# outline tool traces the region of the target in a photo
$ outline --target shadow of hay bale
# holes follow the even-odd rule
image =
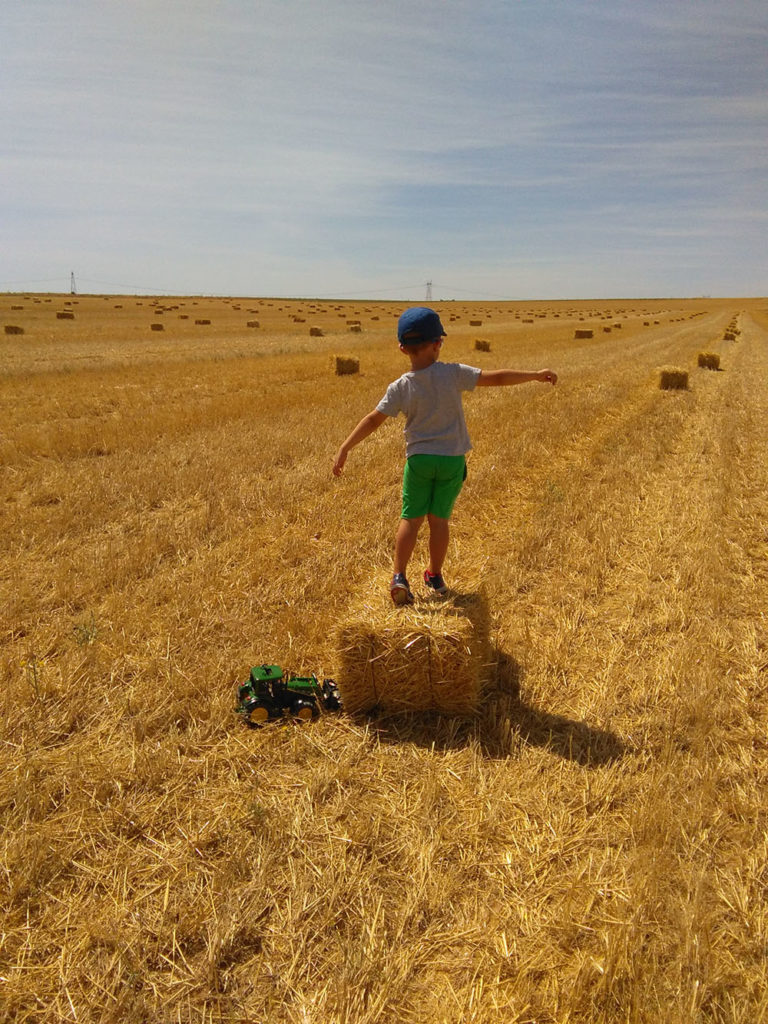
[[[442,750],[452,750],[475,744],[488,759],[503,759],[519,756],[526,747],[539,747],[566,760],[590,768],[612,763],[624,755],[626,748],[620,739],[610,731],[593,727],[587,723],[544,711],[524,703],[520,696],[522,670],[518,663],[504,652],[494,648],[493,680],[486,691],[480,714],[473,718],[450,718],[435,712],[425,712],[394,715],[379,713],[371,723],[380,742],[399,745],[406,743]]]

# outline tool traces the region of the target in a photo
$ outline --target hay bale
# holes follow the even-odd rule
[[[155,322],[150,324],[150,328],[152,332],[164,331],[164,325],[161,323]]]
[[[490,341],[482,339],[476,339],[474,345],[475,351],[491,352],[491,346]]]
[[[334,355],[335,371],[336,375],[350,375],[359,373],[359,358],[347,355]]]
[[[5,335],[23,335],[25,330],[21,326],[13,325],[5,325],[4,329]]]
[[[483,592],[457,595],[444,601],[429,601],[409,607],[396,608],[387,602],[385,584],[382,578],[377,598],[359,606],[348,620],[336,630],[337,666],[334,674],[347,710],[353,713],[377,707],[389,711],[435,711],[455,715],[476,714],[484,687],[491,674],[490,616]]]
[[[362,333],[362,326],[359,324],[353,324],[348,327],[349,332],[354,333]]]
[[[65,310],[61,311],[56,311],[56,318],[60,320],[74,320],[75,316],[74,312],[69,310]]]
[[[211,325],[211,320],[207,318],[199,318],[195,320],[195,325]]]
[[[312,326],[309,330],[309,337],[323,337],[324,335],[323,329],[317,326]]]
[[[483,321],[479,319],[474,319],[476,320],[471,320],[469,321],[469,325],[473,327],[477,327],[482,326]]]
[[[586,339],[593,338],[594,334],[593,329],[576,329],[574,335],[574,339]]]
[[[682,369],[671,367],[665,367],[660,370],[659,385],[661,389],[668,390],[686,390],[688,387],[689,376],[688,371]]]
[[[699,352],[697,361],[700,368],[704,368],[712,370],[720,370],[720,357],[718,353],[704,352]]]
[[[248,321],[247,322],[247,327],[250,328],[259,328],[261,323],[257,320],[250,320]]]
[[[723,340],[734,341],[736,340],[736,332],[732,330],[726,330],[723,336]]]

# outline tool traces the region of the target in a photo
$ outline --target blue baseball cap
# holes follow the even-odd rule
[[[398,320],[398,343],[405,345],[437,340],[446,333],[436,312],[428,307],[419,306],[410,308],[404,311]]]

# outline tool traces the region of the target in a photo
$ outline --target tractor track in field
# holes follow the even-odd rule
[[[746,642],[736,626],[752,608],[751,644],[755,664],[744,672],[758,670],[764,621],[758,609],[768,606],[764,536],[765,489],[745,467],[765,460],[765,433],[759,441],[768,371],[764,331],[755,325],[730,349],[725,372],[697,371],[690,393],[658,393],[639,403],[637,393],[613,424],[583,442],[581,457],[553,470],[551,506],[521,526],[502,588],[517,594],[501,632],[510,648],[529,646],[532,637],[545,653],[538,670],[541,696],[572,704],[572,710],[601,709],[600,714],[612,715],[623,688],[615,670],[636,673],[641,662],[668,666],[667,697],[671,697],[690,651],[698,651],[699,673],[726,671],[730,651]],[[564,489],[577,460],[580,464],[577,487]],[[609,458],[601,459],[599,448],[609,442]],[[745,579],[751,596],[745,597]]]
[[[539,553],[541,532],[550,511],[569,522],[586,514],[594,518],[612,518],[627,478],[623,462],[616,466],[616,454],[633,444],[655,463],[659,454],[649,448],[643,427],[654,421],[671,400],[681,398],[690,405],[691,393],[673,396],[658,390],[658,361],[675,359],[690,368],[695,378],[692,351],[701,346],[701,324],[676,330],[672,339],[668,333],[650,343],[639,339],[631,352],[613,343],[606,360],[593,349],[578,353],[580,365],[565,368],[556,392],[552,392],[553,412],[546,403],[529,402],[525,410],[528,420],[520,425],[515,443],[538,452],[537,464],[529,460],[514,479],[500,483],[485,459],[471,473],[478,490],[470,512],[472,520],[490,533],[502,527],[512,538],[522,538],[515,546],[525,567],[534,568],[530,553]],[[673,416],[663,427],[662,450],[672,446],[678,427]],[[621,479],[613,489],[608,486],[609,475],[618,471]],[[498,515],[499,501],[493,496],[506,492],[502,500],[503,516]],[[579,495],[587,495],[588,508],[579,508]],[[626,358],[636,352],[643,357],[641,362]]]

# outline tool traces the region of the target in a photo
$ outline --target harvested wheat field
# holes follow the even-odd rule
[[[366,582],[389,571],[402,474],[402,422],[388,424],[352,451],[341,479],[330,474],[335,449],[406,365],[394,339],[399,306],[392,303],[18,295],[0,297],[4,323],[24,331],[0,334],[2,762],[0,1020],[20,1022],[259,1022],[301,1024],[756,1022],[768,1019],[767,678],[768,652],[768,300],[436,303],[448,333],[442,358],[491,368],[556,369],[559,385],[480,389],[464,399],[472,442],[468,481],[456,507],[445,575],[457,594],[485,594],[491,646],[490,680],[474,717],[422,712],[325,713],[312,723],[275,722],[251,731],[234,712],[236,685],[260,662],[332,677],[339,661],[334,638],[355,607],[378,600]],[[687,389],[661,389],[659,371],[670,365],[688,372]],[[418,583],[426,554],[423,536],[410,572],[419,607],[428,601]],[[336,375],[334,355],[359,359],[359,373]],[[701,351],[720,356],[719,373],[696,365]],[[476,351],[477,319],[492,351]]]

